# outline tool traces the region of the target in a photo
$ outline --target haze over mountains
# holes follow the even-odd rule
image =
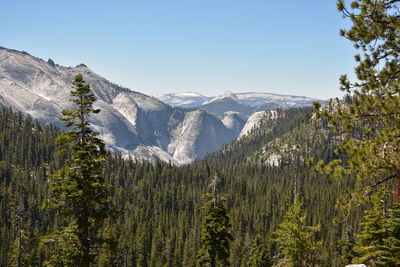
[[[176,164],[185,164],[190,162],[220,148],[226,143],[238,137],[243,129],[252,129],[259,119],[252,118],[245,127],[246,121],[254,112],[282,107],[311,105],[313,99],[304,97],[286,96],[258,93],[243,93],[239,94],[227,93],[222,96],[214,98],[202,96],[196,93],[186,94],[171,94],[158,97],[159,99],[121,87],[98,75],[83,64],[72,67],[60,66],[50,59],[46,62],[27,53],[0,47],[0,104],[28,114],[46,123],[52,123],[60,125],[59,119],[61,110],[70,106],[69,97],[71,82],[76,74],[81,73],[86,81],[90,84],[97,99],[95,107],[100,108],[101,112],[93,117],[93,128],[100,133],[110,149],[139,160],[152,160],[156,158]],[[189,107],[193,110],[184,110],[178,107]]]
[[[315,101],[320,101],[320,100],[302,96],[281,95],[277,94],[255,92],[239,93],[234,93],[227,91],[222,95],[214,97],[206,96],[196,92],[179,93],[159,94],[153,96],[158,99],[172,106],[187,108],[202,108],[220,117],[224,116],[225,112],[232,111],[236,112],[245,120],[252,114],[259,111],[270,110],[274,110],[278,108],[284,108],[310,106]]]

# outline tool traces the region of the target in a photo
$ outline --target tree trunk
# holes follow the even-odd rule
[[[397,179],[396,184],[397,182],[396,191],[396,203],[400,203],[400,150],[397,155]]]
[[[89,229],[89,225],[88,218],[87,216],[83,216],[80,220],[80,224],[79,227],[81,232],[80,233],[80,238],[81,244],[83,247],[84,256],[82,258],[82,267],[89,267],[90,265],[91,260],[90,259],[90,248]]]
[[[17,262],[17,266],[19,267],[23,266],[21,264],[21,252],[22,248],[21,243],[22,236],[21,229],[19,229],[19,235],[18,239],[19,237],[18,248]]]
[[[210,267],[216,267],[216,259],[214,258],[213,257],[210,261]]]

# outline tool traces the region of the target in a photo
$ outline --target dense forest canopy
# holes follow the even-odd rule
[[[245,264],[253,252],[253,244],[263,243],[270,258],[279,255],[272,234],[282,221],[287,209],[294,201],[295,180],[302,196],[306,225],[320,225],[320,230],[315,238],[325,244],[317,248],[322,262],[339,264],[347,246],[342,246],[343,237],[349,236],[350,242],[359,228],[361,213],[356,211],[347,224],[338,224],[333,221],[337,214],[335,207],[337,198],[348,190],[351,185],[334,183],[324,175],[313,172],[304,160],[311,156],[329,160],[334,157],[333,146],[335,136],[319,122],[312,119],[312,108],[298,108],[288,110],[279,110],[276,121],[266,120],[251,135],[229,145],[223,150],[193,164],[179,167],[157,161],[153,164],[122,159],[120,155],[108,154],[103,173],[106,183],[110,185],[113,204],[117,211],[115,215],[107,219],[101,229],[101,234],[113,240],[112,244],[106,242],[98,252],[98,263],[103,266],[156,266],[193,266],[196,262],[197,253],[200,248],[200,232],[202,219],[201,206],[205,203],[201,196],[208,192],[208,184],[217,170],[222,180],[221,192],[227,199],[226,206],[230,220],[233,239],[230,245],[230,263],[234,266]],[[4,266],[18,255],[24,255],[23,259],[28,266],[38,266],[46,260],[47,254],[45,248],[38,249],[40,238],[54,231],[61,223],[54,213],[40,208],[48,194],[48,181],[51,174],[65,166],[65,157],[55,153],[54,139],[61,133],[59,129],[50,125],[42,126],[36,121],[4,108],[1,113],[1,163],[1,236],[2,242],[1,261]],[[283,152],[279,166],[270,166],[256,159],[261,157],[251,153],[257,150],[252,145],[257,144],[257,148],[269,145],[278,138],[280,143],[296,144],[302,147],[292,153]]]

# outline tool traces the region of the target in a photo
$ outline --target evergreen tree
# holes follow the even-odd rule
[[[25,266],[33,266],[36,264],[34,256],[34,250],[32,244],[32,239],[33,232],[28,231],[26,221],[28,216],[23,204],[20,200],[16,199],[15,215],[15,219],[14,223],[16,232],[15,233],[15,239],[11,247],[12,247],[8,262],[9,265],[18,267]]]
[[[358,81],[350,82],[345,74],[340,79],[342,90],[348,93],[348,101],[339,105],[333,110],[318,111],[318,115],[328,120],[341,136],[342,141],[336,152],[344,158],[331,161],[326,165],[321,160],[316,167],[335,178],[348,178],[356,186],[346,204],[349,212],[351,207],[365,201],[365,196],[374,192],[378,186],[385,184],[389,186],[395,185],[394,196],[395,202],[400,203],[400,87],[399,79],[400,67],[400,0],[354,0],[347,6],[344,0],[339,0],[337,5],[340,12],[353,23],[350,29],[340,31],[343,36],[353,42],[360,53],[355,56],[358,66],[354,69]],[[387,258],[398,257],[394,252],[396,236],[395,230],[391,231],[386,227],[390,221],[391,229],[396,229],[396,216],[383,215],[381,204],[375,203],[373,209],[366,212],[363,230],[359,237],[355,249],[360,255],[355,261],[371,262],[376,265],[391,266]],[[386,248],[387,240],[392,240],[393,244]]]
[[[284,217],[283,222],[279,225],[279,229],[274,232],[275,238],[272,240],[277,244],[278,249],[283,255],[282,261],[289,264],[289,266],[303,267],[308,266],[314,266],[319,263],[317,253],[317,249],[321,242],[315,242],[315,233],[319,230],[319,226],[306,226],[306,216],[302,208],[302,204],[297,194],[294,204],[290,206],[288,211]]]
[[[359,255],[352,260],[355,263],[362,263],[377,266],[396,266],[400,261],[400,210],[397,208],[387,210],[385,206],[385,201],[384,194],[381,192],[374,196],[373,205],[372,209],[365,211],[364,221],[362,224],[363,228],[361,233],[359,234],[354,251]]]
[[[69,130],[61,134],[56,140],[56,144],[59,148],[61,155],[67,153],[68,157],[64,168],[58,170],[51,178],[50,187],[51,197],[46,200],[45,206],[50,209],[55,209],[61,217],[62,224],[69,224],[60,231],[56,231],[51,235],[44,239],[43,243],[53,243],[59,255],[53,253],[48,264],[57,266],[61,264],[88,267],[95,261],[94,248],[97,242],[97,234],[103,220],[107,217],[109,210],[108,188],[102,176],[103,164],[106,154],[104,143],[90,127],[90,115],[100,112],[92,107],[95,97],[91,91],[90,85],[85,83],[81,74],[77,74],[73,82],[73,88],[71,92],[73,107],[62,111],[63,116],[61,119]]]
[[[336,152],[345,155],[343,159],[334,160],[325,165],[321,160],[316,167],[335,178],[341,178],[346,177],[353,181],[355,188],[346,204],[348,208],[366,200],[365,195],[372,193],[382,184],[395,185],[395,202],[400,203],[400,85],[399,81],[400,65],[399,59],[400,41],[400,0],[354,0],[348,7],[344,0],[339,0],[337,5],[339,10],[353,22],[350,29],[340,31],[343,36],[353,42],[360,53],[355,56],[358,65],[355,69],[358,82],[350,82],[344,74],[340,79],[341,89],[349,94],[348,101],[330,110],[319,111],[318,115],[326,118],[341,135],[342,141]],[[361,256],[354,260],[369,261],[379,265],[384,257],[391,257],[389,250],[383,249],[385,240],[390,240],[394,238],[385,226],[389,218],[382,217],[379,211],[381,207],[376,204],[374,208],[366,213],[365,218],[364,229],[360,236],[355,249]]]
[[[385,252],[382,258],[385,263],[389,266],[398,266],[400,263],[400,205],[396,204],[393,208],[388,210],[388,216],[385,222],[385,227],[388,232],[388,236],[384,240],[384,244],[383,248]]]
[[[374,196],[373,204],[373,208],[365,211],[364,220],[362,224],[362,231],[357,237],[357,241],[355,246],[353,249],[359,256],[353,259],[353,263],[361,263],[378,265],[382,265],[382,257],[384,253],[383,249],[384,241],[388,234],[388,232],[385,228],[385,221],[387,214],[385,210],[384,204],[384,195],[381,191],[380,193]]]
[[[100,254],[98,258],[98,265],[102,267],[107,267],[120,266],[122,265],[122,261],[120,253],[123,249],[122,247],[123,242],[118,242],[117,237],[116,229],[115,225],[103,227],[102,231],[103,243],[100,249]]]
[[[162,163],[153,164],[123,159],[120,154],[108,155],[103,174],[110,187],[113,203],[121,213],[106,220],[101,227],[102,244],[95,246],[99,256],[96,260],[101,266],[151,266],[153,260],[157,266],[194,266],[200,246],[200,234],[202,221],[200,196],[204,191],[204,182],[212,171],[218,170],[225,178],[224,192],[233,196],[225,204],[229,212],[230,231],[235,241],[230,243],[230,263],[234,266],[249,266],[253,245],[254,233],[262,233],[266,248],[271,248],[271,255],[277,255],[269,237],[281,221],[292,195],[291,177],[297,174],[302,185],[302,192],[307,195],[307,204],[303,207],[307,215],[307,222],[321,222],[320,238],[325,241],[318,254],[321,258],[321,265],[332,266],[345,266],[339,262],[339,256],[345,252],[339,250],[338,242],[345,232],[341,224],[333,223],[336,198],[350,188],[348,183],[342,183],[338,186],[322,175],[314,173],[297,158],[320,157],[329,160],[332,156],[335,135],[311,120],[312,108],[297,108],[278,111],[276,120],[268,120],[252,135],[231,144],[224,149],[190,165],[178,166]],[[40,203],[48,197],[49,175],[64,166],[68,153],[63,156],[55,153],[54,139],[60,134],[60,129],[51,125],[40,126],[37,121],[29,119],[17,112],[13,113],[8,109],[0,112],[0,214],[0,266],[14,266],[16,262],[19,229],[17,203],[23,203],[24,214],[21,252],[22,260],[34,266],[43,266],[45,261],[54,255],[53,265],[71,265],[75,264],[73,252],[80,251],[76,227],[62,228],[68,225],[60,216],[40,209]],[[294,157],[286,156],[285,163],[295,167],[268,166],[257,160],[258,155],[252,154],[272,143],[278,148],[274,152],[281,156],[280,151],[283,146],[301,145]],[[358,232],[361,213],[354,213],[347,218],[352,232]],[[49,247],[43,247],[38,252],[38,238],[52,232],[56,234],[47,239]],[[32,158],[25,157],[27,151],[34,153]],[[19,199],[13,206],[15,195]],[[66,258],[73,260],[68,264]]]
[[[222,183],[217,174],[216,174],[210,185],[210,189],[211,193],[206,195],[205,197],[210,199],[202,206],[203,220],[200,236],[200,249],[198,252],[198,264],[205,267],[207,263],[211,267],[216,267],[219,262],[223,266],[229,266],[229,243],[233,238],[229,231],[231,226],[227,212],[227,210],[223,203],[225,199],[218,196],[218,191]]]
[[[253,242],[252,251],[250,259],[250,266],[253,267],[265,267],[272,266],[272,263],[270,258],[266,247],[263,241],[262,240],[260,235],[257,235],[254,240]]]
[[[335,160],[324,166],[322,161],[318,165],[321,169],[335,177],[354,177],[356,188],[352,197],[352,203],[362,202],[365,194],[371,192],[373,188],[387,181],[397,180],[396,201],[400,203],[400,84],[399,80],[400,66],[399,58],[400,54],[400,0],[359,0],[351,1],[350,7],[347,7],[344,0],[338,0],[338,9],[352,21],[352,27],[348,30],[342,30],[341,34],[354,43],[355,47],[361,52],[355,56],[358,66],[354,69],[357,77],[357,82],[350,82],[344,74],[340,79],[342,90],[346,91],[350,97],[350,102],[339,106],[332,111],[320,111],[319,114],[326,118],[342,135],[342,142],[337,151],[347,156],[347,160]]]

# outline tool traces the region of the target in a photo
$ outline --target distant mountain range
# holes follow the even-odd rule
[[[181,93],[171,93],[154,95],[156,98],[172,106],[187,108],[201,108],[221,118],[224,117],[226,112],[236,112],[241,118],[246,120],[253,113],[266,110],[274,110],[278,108],[284,108],[310,106],[315,101],[322,101],[317,99],[301,96],[281,95],[277,94],[252,92],[244,93],[234,93],[227,91],[222,96],[213,97],[205,96],[195,92]]]
[[[71,105],[69,93],[74,76],[79,73],[83,74],[85,80],[90,84],[97,99],[95,107],[101,109],[100,113],[93,116],[92,127],[100,133],[102,139],[106,142],[109,149],[120,152],[126,157],[131,157],[137,160],[153,160],[157,158],[175,164],[186,164],[220,148],[225,144],[255,127],[262,116],[263,112],[256,114],[246,123],[247,119],[256,111],[272,109],[279,107],[291,107],[310,105],[315,99],[303,97],[287,96],[259,93],[246,93],[234,94],[229,92],[219,97],[206,97],[197,93],[171,94],[153,97],[121,87],[96,74],[84,64],[80,64],[74,67],[66,67],[58,65],[52,60],[45,61],[27,53],[0,47],[0,105],[12,108],[30,115],[40,120],[44,123],[51,123],[62,126],[59,120],[61,110]]]
[[[62,126],[59,120],[61,110],[71,105],[69,93],[74,76],[79,73],[83,74],[84,78],[92,87],[93,91],[97,98],[94,106],[102,111],[92,117],[92,127],[101,134],[101,138],[107,143],[109,149],[120,152],[137,160],[153,160],[157,158],[175,164],[184,164],[192,161],[218,149],[238,136],[244,123],[242,120],[235,121],[236,117],[229,114],[225,120],[226,126],[222,120],[203,110],[185,111],[172,107],[150,96],[121,87],[99,76],[85,65],[81,64],[74,67],[65,67],[55,64],[53,60],[44,61],[27,53],[5,48],[0,48],[0,104],[23,112],[46,123],[51,123]]]

